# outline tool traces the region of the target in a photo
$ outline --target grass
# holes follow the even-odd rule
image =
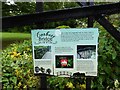
[[[4,49],[10,45],[10,44],[14,43],[18,43],[22,42],[27,39],[31,39],[31,34],[27,33],[14,33],[4,32],[0,32],[0,41],[1,45],[0,43],[0,49]]]
[[[4,32],[0,32],[0,35],[3,37],[0,37],[3,41],[6,40],[21,39],[30,39],[31,35],[32,34],[26,33],[12,33]]]

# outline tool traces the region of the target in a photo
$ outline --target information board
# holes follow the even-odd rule
[[[96,28],[92,28],[78,29],[74,28],[72,29],[50,29],[46,30],[40,29],[33,30],[31,31],[32,35],[32,42],[34,67],[34,73],[44,73],[53,75],[58,76],[62,76],[66,77],[71,76],[75,73],[79,72],[80,73],[84,73],[86,77],[87,76],[97,76],[97,72],[98,60],[97,62],[98,56],[97,50],[98,44],[98,35],[99,37],[98,29]]]

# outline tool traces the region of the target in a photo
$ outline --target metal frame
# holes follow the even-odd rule
[[[0,18],[1,21],[2,19],[2,27],[3,29],[8,28],[19,26],[31,25],[36,24],[41,24],[43,27],[43,23],[53,22],[58,21],[64,21],[70,19],[87,18],[85,17],[93,18],[101,24],[120,44],[120,32],[116,30],[110,22],[102,16],[109,15],[119,13],[120,13],[120,2],[116,3],[103,5],[87,6],[85,6],[81,8],[79,7],[80,8],[75,8],[69,9],[59,10],[43,12],[39,12],[38,13],[39,9],[35,9],[38,10],[35,14],[30,14],[17,16],[7,17]],[[78,1],[78,4],[83,6],[84,5],[88,5],[84,2],[80,3]],[[93,20],[90,20],[88,25],[90,25],[91,22],[93,22]],[[38,6],[37,3],[36,5]]]
[[[80,8],[65,9],[63,10],[50,11],[44,12],[40,12],[33,14],[21,15],[19,16],[5,17],[2,18],[2,27],[3,29],[13,27],[19,26],[30,25],[37,23],[44,23],[57,21],[61,21],[71,19],[85,18],[91,16],[105,15],[115,14],[116,13],[120,13],[120,3],[113,3],[115,4],[100,5],[92,6],[88,6]]]

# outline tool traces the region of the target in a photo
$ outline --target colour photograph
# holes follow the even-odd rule
[[[73,55],[56,55],[55,58],[55,62],[56,68],[73,68]]]

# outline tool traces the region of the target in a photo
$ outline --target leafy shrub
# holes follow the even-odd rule
[[[115,84],[116,80],[120,81],[120,76],[119,78],[120,74],[120,45],[109,33],[105,31],[106,30],[102,28],[104,27],[98,26],[95,27],[99,27],[99,31],[100,29],[99,34],[100,34],[99,39],[98,55],[98,76],[95,78],[94,78],[92,82],[93,82],[93,88],[101,90],[106,89],[113,89],[117,90],[120,89],[120,85],[117,86],[117,88]]]
[[[72,78],[64,77],[51,77],[46,80],[48,80],[48,84],[49,88],[51,88],[55,90],[62,90],[60,89],[65,90],[73,90],[71,89],[75,90],[73,89],[77,90],[75,89],[80,90],[86,90],[85,78],[83,77],[76,77],[78,78],[70,77]]]
[[[3,50],[2,55],[2,80],[3,88],[9,88],[7,89],[14,88],[18,88],[22,90],[24,88],[34,88],[38,87],[39,78],[35,76],[34,77],[33,68],[33,63],[31,45],[31,41],[25,41],[21,44],[12,44],[5,50]]]
[[[64,25],[56,27],[57,29],[66,28],[71,28],[69,26]]]

